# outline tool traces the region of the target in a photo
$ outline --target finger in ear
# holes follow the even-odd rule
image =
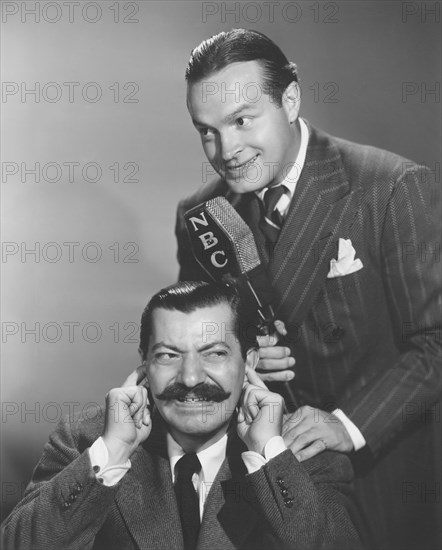
[[[246,371],[248,367],[249,368],[253,370],[255,370],[258,364],[259,360],[259,350],[256,348],[251,348],[247,351],[246,360]]]

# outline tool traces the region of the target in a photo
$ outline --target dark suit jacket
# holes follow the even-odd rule
[[[330,410],[339,406],[356,425],[368,441],[365,452],[377,457],[391,450],[401,436],[403,441],[418,423],[421,430],[428,430],[433,416],[441,413],[430,408],[441,396],[441,348],[440,325],[441,302],[440,265],[440,178],[428,169],[389,152],[335,138],[309,125],[310,136],[305,163],[274,251],[266,243],[257,225],[258,205],[249,195],[233,195],[222,180],[201,189],[179,204],[176,230],[181,279],[208,278],[193,259],[183,217],[187,209],[217,195],[224,195],[252,228],[262,261],[266,264],[275,295],[276,316],[286,323],[296,362],[296,376],[292,385],[300,403]],[[343,277],[327,279],[331,258],[337,258],[339,238],[350,239],[363,266],[361,270]],[[403,512],[400,483],[410,479],[397,477],[397,486],[391,488],[397,498],[395,506]],[[401,471],[397,461],[397,456],[391,471]],[[418,456],[408,454],[407,461],[414,461]],[[425,449],[434,457],[434,447]],[[439,483],[433,474],[432,483]],[[416,482],[426,480],[422,475]]]
[[[51,550],[90,548],[99,549],[156,549],[173,550],[183,548],[182,532],[167,454],[162,422],[158,417],[150,437],[131,457],[132,467],[115,487],[106,487],[98,481],[92,469],[87,449],[102,432],[103,424],[102,418],[65,420],[51,436],[24,497],[4,523],[4,547],[17,550],[34,549]],[[357,513],[352,502],[352,470],[349,459],[331,451],[300,465],[289,450],[276,457],[257,472],[247,476],[239,453],[245,449],[235,433],[229,437],[227,456],[211,488],[206,502],[197,549],[217,550],[240,549],[325,548],[361,548],[361,543],[352,518],[357,522]]]

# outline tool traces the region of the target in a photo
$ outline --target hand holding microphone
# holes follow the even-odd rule
[[[286,382],[292,380],[295,376],[294,370],[290,370],[295,364],[295,359],[291,355],[291,348],[283,345],[278,345],[281,339],[287,335],[287,331],[283,322],[277,319],[274,323],[275,331],[271,334],[258,336],[257,339],[259,346],[259,362],[257,368],[263,381],[270,382]]]

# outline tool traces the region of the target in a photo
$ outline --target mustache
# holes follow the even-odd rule
[[[221,402],[229,398],[232,392],[226,392],[217,386],[209,384],[201,384],[194,387],[190,388],[180,383],[174,383],[163,390],[160,394],[156,394],[157,399],[166,401],[178,399],[184,400],[189,394],[198,399],[204,399],[208,401]]]

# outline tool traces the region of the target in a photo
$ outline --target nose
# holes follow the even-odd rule
[[[237,132],[233,131],[230,129],[220,133],[220,144],[222,160],[225,162],[229,162],[239,155],[242,149]]]
[[[176,378],[176,381],[181,383],[189,388],[192,388],[197,385],[206,381],[206,374],[202,363],[197,356],[190,354],[184,354],[181,364],[180,369]]]

